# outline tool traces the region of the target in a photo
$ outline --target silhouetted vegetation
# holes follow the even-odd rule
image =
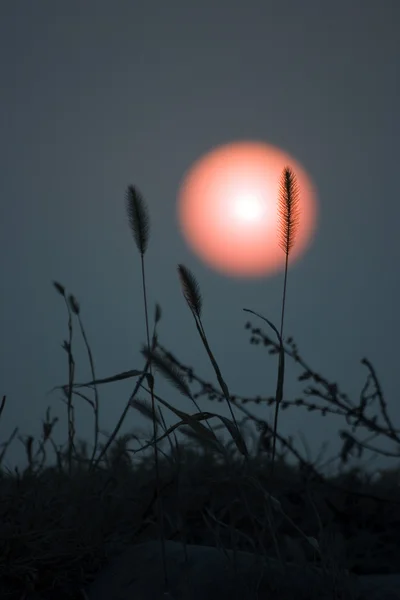
[[[301,356],[293,338],[283,338],[288,256],[293,244],[298,214],[296,200],[299,193],[293,171],[285,168],[278,204],[282,220],[279,235],[286,262],[280,331],[267,318],[245,309],[267,324],[276,339],[248,320],[249,342],[261,346],[279,359],[275,394],[270,397],[247,398],[232,394],[213,354],[202,318],[203,302],[196,277],[183,265],[178,265],[178,279],[198,333],[215,373],[217,384],[205,381],[161,344],[156,330],[162,316],[160,307],[156,305],[151,333],[150,329],[144,260],[149,241],[150,223],[143,197],[135,187],[129,186],[126,199],[129,223],[140,257],[143,290],[144,320],[147,343],[142,349],[144,367],[99,379],[77,299],[56,281],[53,285],[65,303],[68,320],[68,338],[63,345],[68,362],[68,382],[59,388],[65,401],[68,435],[66,446],[58,447],[52,436],[58,421],[48,408],[40,439],[20,438],[25,445],[28,466],[22,471],[0,470],[0,598],[21,598],[22,592],[39,591],[46,598],[74,598],[95,576],[110,555],[128,544],[152,539],[171,540],[245,550],[276,556],[281,560],[323,565],[329,572],[380,573],[399,571],[398,540],[400,536],[400,468],[382,471],[379,477],[372,477],[358,469],[348,469],[353,454],[360,457],[365,449],[398,459],[400,452],[384,452],[370,442],[383,435],[400,448],[399,431],[393,427],[374,367],[365,357],[362,361],[368,377],[356,404],[334,383],[319,375]],[[338,432],[343,442],[340,454],[327,462],[339,462],[339,475],[323,475],[321,461],[307,461],[289,440],[280,435],[277,426],[278,411],[294,407],[343,416],[347,425]],[[134,380],[134,389],[109,438],[101,444],[99,386],[126,379]],[[84,400],[93,408],[93,448],[76,438],[74,404]],[[154,379],[163,376],[193,404],[194,412],[179,410],[155,392]],[[91,371],[90,382],[75,382],[74,331],[76,324],[85,343]],[[137,411],[152,422],[153,439],[143,441],[134,433],[121,435],[120,431],[128,412]],[[305,385],[302,396],[290,401],[284,394],[285,359],[293,360],[303,371],[297,379]],[[251,412],[251,405],[275,406],[274,428]],[[200,408],[203,399],[226,403],[230,418]],[[0,467],[8,448],[18,434],[17,428],[1,448]],[[164,418],[165,410],[171,411],[179,420],[168,428]],[[365,415],[375,400],[383,418]],[[47,452],[52,447],[57,458],[55,466],[47,466]],[[217,436],[223,427],[231,440],[226,444]],[[176,437],[177,428],[188,440],[184,445]],[[362,440],[357,433],[367,429],[370,436]],[[133,439],[140,444],[139,450],[129,447]],[[6,405],[5,396],[0,405],[0,417]],[[295,466],[288,464],[288,456],[295,458]],[[146,393],[149,400],[138,398],[138,393]]]

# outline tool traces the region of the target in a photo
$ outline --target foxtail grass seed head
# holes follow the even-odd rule
[[[131,407],[136,409],[143,416],[151,421],[155,419],[161,428],[163,424],[159,415],[154,412],[150,403],[142,399],[138,398],[132,398],[129,403]]]
[[[197,281],[193,275],[188,268],[181,264],[178,264],[178,272],[184,296],[190,308],[195,315],[200,319],[202,307],[202,299],[199,287]]]
[[[65,287],[61,284],[59,282],[53,281],[53,284],[56,290],[64,297],[65,297]]]
[[[146,359],[151,361],[151,364],[167,379],[173,384],[175,388],[181,392],[185,396],[191,398],[191,393],[189,387],[178,369],[163,356],[156,352],[150,352],[148,348],[144,346],[141,352]]]
[[[142,196],[138,189],[132,185],[129,185],[126,194],[126,203],[129,222],[137,248],[143,257],[148,245],[150,227],[150,223],[146,205]]]
[[[293,171],[290,167],[285,167],[281,177],[279,189],[278,202],[278,211],[279,223],[278,227],[279,245],[288,257],[290,251],[293,246],[295,237],[299,222],[299,201],[300,195],[299,188],[296,177]]]

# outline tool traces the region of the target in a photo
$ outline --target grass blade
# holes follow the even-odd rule
[[[116,375],[102,379],[94,380],[84,383],[77,383],[73,384],[73,388],[86,387],[93,385],[108,383],[127,379],[133,377],[139,376],[145,373],[143,372],[145,371],[132,370],[126,371]],[[50,392],[54,391],[58,389],[65,389],[68,385],[59,385],[61,386],[56,386],[50,390]]]

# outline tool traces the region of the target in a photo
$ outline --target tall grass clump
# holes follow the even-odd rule
[[[294,171],[287,167],[282,171],[277,201],[279,245],[286,256],[279,330],[271,320],[247,308],[242,310],[263,320],[274,333],[273,339],[247,321],[251,344],[261,345],[278,358],[275,393],[269,397],[248,398],[232,394],[207,337],[202,294],[197,279],[183,263],[177,266],[178,279],[184,299],[193,317],[199,340],[211,364],[217,383],[207,382],[163,346],[158,340],[158,325],[162,317],[160,306],[156,303],[151,333],[145,257],[150,241],[150,221],[147,206],[137,187],[128,185],[125,200],[128,223],[140,260],[146,342],[141,349],[144,366],[99,379],[77,299],[58,281],[52,283],[67,307],[68,335],[62,346],[68,361],[67,383],[56,387],[66,408],[67,448],[55,444],[53,432],[58,420],[48,408],[37,447],[32,436],[18,438],[24,445],[28,466],[23,472],[0,470],[0,597],[9,597],[1,585],[12,585],[18,598],[27,591],[60,590],[59,600],[75,599],[73,588],[79,587],[106,562],[109,549],[154,538],[160,542],[165,592],[170,590],[166,557],[166,540],[176,539],[184,545],[197,544],[247,551],[266,557],[273,551],[283,574],[290,561],[309,569],[321,566],[333,590],[342,571],[373,571],[388,564],[387,556],[379,557],[375,537],[396,548],[400,531],[395,516],[400,500],[399,471],[384,472],[378,483],[363,477],[357,469],[336,477],[327,477],[311,459],[304,459],[291,440],[281,436],[278,426],[278,412],[292,406],[344,417],[351,430],[340,430],[343,446],[338,456],[324,464],[338,461],[342,468],[355,453],[360,457],[365,449],[397,459],[400,453],[388,453],[370,443],[382,434],[400,447],[400,436],[389,417],[385,400],[375,369],[366,357],[361,361],[367,372],[367,383],[362,389],[358,406],[337,385],[319,374],[302,357],[292,338],[283,338],[289,261],[300,219],[299,202],[301,194]],[[100,386],[133,378],[134,387],[111,433],[100,429]],[[74,398],[87,402],[94,414],[93,450],[76,438]],[[86,349],[91,375],[86,383],[75,382],[74,325],[76,319]],[[297,379],[306,385],[304,397],[289,401],[284,397],[285,359],[290,358],[302,371]],[[132,408],[151,422],[152,434],[145,442],[134,433],[119,433]],[[194,406],[195,411],[179,410],[158,393],[158,376],[165,379]],[[248,404],[261,404],[275,408],[273,428],[249,410]],[[226,404],[229,417],[200,408],[200,398]],[[365,413],[375,399],[379,404],[385,424]],[[17,427],[6,442],[0,445],[0,466],[18,431]],[[49,444],[57,457],[55,467],[45,467]],[[255,426],[254,444],[244,437],[247,424]],[[178,418],[176,423],[168,428],[164,416],[165,409]],[[360,426],[373,433],[362,441],[354,435]],[[364,535],[363,512],[371,522],[370,537]],[[176,438],[177,428],[193,446],[183,446]],[[223,428],[228,432],[228,442],[224,444],[216,433]],[[292,454],[299,466],[290,466],[285,459]],[[0,418],[7,400],[5,395],[0,404]],[[133,440],[140,445],[138,449],[128,447]],[[236,410],[245,415],[240,422]],[[360,547],[365,553],[360,561]]]

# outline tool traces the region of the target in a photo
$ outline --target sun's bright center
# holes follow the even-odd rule
[[[258,221],[263,215],[265,208],[260,198],[254,193],[248,192],[250,193],[243,193],[238,197],[234,200],[233,212],[235,216],[242,221],[253,222]]]

